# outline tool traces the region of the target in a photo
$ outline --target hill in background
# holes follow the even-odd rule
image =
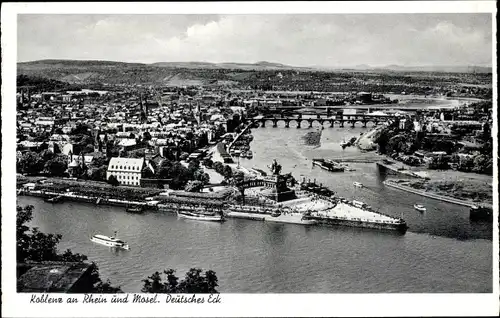
[[[232,87],[271,90],[338,91],[403,92],[425,94],[446,93],[455,86],[473,85],[484,88],[480,95],[489,96],[491,89],[491,69],[474,67],[428,67],[402,67],[395,65],[384,68],[375,68],[365,65],[341,69],[304,68],[263,61],[255,63],[220,63],[198,62],[162,62],[150,64],[107,61],[41,60],[37,61],[17,63],[17,74],[53,80],[76,85],[107,84],[114,85],[133,85],[188,86],[203,86],[222,85]],[[451,72],[451,70],[461,70],[465,72]]]

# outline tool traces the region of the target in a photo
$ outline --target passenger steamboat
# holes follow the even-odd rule
[[[179,210],[178,209],[177,214],[179,217],[193,220],[208,221],[217,222],[222,222],[225,220],[223,215],[222,213],[218,213],[214,211],[206,211],[206,210],[202,208],[197,208],[199,209],[191,210],[192,211],[184,210]]]
[[[91,237],[91,241],[95,242],[96,243],[110,247],[119,248],[127,250],[129,249],[129,245],[125,242],[124,241],[117,238],[116,237],[116,230],[115,232],[115,236],[110,237],[103,235],[98,234],[94,235]]]

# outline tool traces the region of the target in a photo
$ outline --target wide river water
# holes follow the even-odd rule
[[[341,140],[369,130],[361,128],[327,128],[323,131],[320,146],[306,146],[302,138],[311,129],[253,128],[254,140],[251,145],[255,158],[241,161],[242,166],[264,169],[275,158],[283,165],[283,172],[291,172],[298,180],[303,175],[329,186],[340,195],[365,202],[385,213],[404,217],[410,227],[406,234],[349,228],[312,227],[234,219],[221,224],[179,219],[171,213],[149,212],[142,215],[128,214],[121,208],[67,202],[54,205],[33,197],[18,197],[18,204],[36,206],[32,225],[45,232],[63,234],[60,250],[68,249],[86,255],[98,264],[102,278],[108,278],[126,292],[139,292],[142,286],[142,280],[156,271],[173,268],[182,276],[191,266],[214,270],[217,274],[221,292],[238,293],[373,293],[396,292],[492,292],[492,224],[469,222],[467,208],[437,201],[385,187],[382,183],[385,177],[373,163],[351,165],[357,171],[334,174],[312,167],[311,159],[321,157],[355,156],[360,153],[354,148],[342,150],[338,144]],[[90,242],[90,236],[96,233],[111,235],[115,231],[132,246],[129,251],[116,251]],[[428,210],[423,214],[413,209],[414,202],[424,204]],[[358,189],[351,186],[354,181],[363,183],[365,188]]]

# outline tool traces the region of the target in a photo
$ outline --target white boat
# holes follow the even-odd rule
[[[220,214],[213,213],[213,214],[200,213],[187,211],[178,211],[177,213],[179,217],[194,220],[206,221],[219,222],[223,222],[224,220],[224,216]]]
[[[94,235],[91,237],[91,241],[92,241],[99,244],[111,247],[120,248],[128,250],[129,249],[129,245],[125,242],[115,237],[116,236],[116,232],[115,231],[115,236],[110,237],[103,235],[98,234]]]
[[[363,184],[359,182],[355,182],[352,184],[356,187],[363,187]]]
[[[415,209],[421,212],[425,212],[426,210],[426,209],[423,205],[415,204],[414,207]]]

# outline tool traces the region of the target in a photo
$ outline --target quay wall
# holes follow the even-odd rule
[[[382,183],[388,186],[404,191],[439,200],[464,206],[469,207],[477,205],[472,202],[458,199],[433,193],[430,193],[426,191],[418,190],[411,187],[398,184],[392,181],[387,180]],[[492,208],[492,205],[488,204],[483,203],[479,204],[481,205]]]
[[[99,198],[99,204],[125,207],[130,204],[137,205],[148,206],[147,202],[128,201],[106,198],[101,198],[78,195],[71,193],[59,193],[34,190],[31,191],[25,190],[18,193],[21,195],[26,195],[44,198],[52,197],[58,195],[63,196],[65,200],[79,202],[92,203],[96,204]],[[330,218],[312,216],[308,216],[307,219],[316,220],[318,225],[341,226],[368,228],[382,230],[396,230],[404,234],[407,228],[406,223],[385,223],[367,222],[359,220]],[[265,221],[265,217],[270,215],[274,209],[260,207],[248,206],[230,205],[225,215],[231,218],[239,218],[260,221]],[[161,211],[175,213],[178,204],[159,204],[153,207]]]
[[[408,226],[404,223],[387,223],[369,222],[357,220],[348,219],[330,218],[314,216],[310,216],[306,218],[308,219],[316,220],[319,224],[323,225],[332,226],[343,226],[363,228],[382,230],[386,230],[395,231],[401,232],[403,234],[407,232]]]
[[[231,211],[227,213],[226,212],[225,216],[231,218],[236,218],[253,220],[258,221],[263,221],[266,219],[265,218],[264,214],[255,213],[243,212],[237,212]]]

